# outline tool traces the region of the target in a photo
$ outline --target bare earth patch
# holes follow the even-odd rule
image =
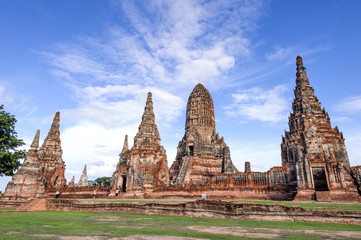
[[[11,231],[9,232],[4,233],[8,235],[13,235],[22,234],[22,232]]]
[[[256,230],[255,228],[237,227],[227,227],[207,226],[191,226],[187,228],[198,232],[199,232],[215,234],[220,234],[237,236],[253,238],[271,238],[269,239],[275,238],[279,238],[280,234],[269,232],[265,232],[263,231],[258,233],[256,232],[252,232],[249,230]]]
[[[122,218],[118,216],[102,216],[100,217],[93,217],[91,218],[97,220],[95,221],[108,222],[118,221]]]
[[[164,240],[205,240],[207,239],[195,238],[183,237],[173,236],[169,236],[149,235],[145,235],[135,234],[137,235],[132,235],[122,238],[122,240],[157,240],[161,239]]]
[[[82,240],[101,240],[106,239],[106,238],[98,236],[62,236],[50,234],[37,234],[35,235],[31,235],[31,236],[39,238],[48,238],[64,240],[75,240],[73,239]]]
[[[361,239],[361,235],[359,231],[339,231],[317,230],[310,230],[288,229],[282,229],[260,228],[236,227],[229,227],[207,226],[191,226],[187,229],[193,230],[199,232],[215,234],[221,234],[238,236],[242,237],[259,238],[278,238],[281,234],[292,233],[308,234],[315,235],[319,235],[327,237],[331,237],[333,239],[338,237],[343,238],[350,238]]]

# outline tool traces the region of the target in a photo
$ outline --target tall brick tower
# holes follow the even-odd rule
[[[187,182],[191,183],[195,182],[199,184],[210,180],[212,176],[223,173],[228,174],[234,173],[236,169],[231,161],[229,148],[224,141],[224,137],[220,138],[216,133],[213,101],[209,92],[202,84],[198,84],[191,93],[188,100],[187,107],[185,129],[185,135],[178,145],[176,158],[170,170],[170,173],[173,183],[181,185]]]
[[[332,198],[337,198],[345,194],[353,194],[355,188],[350,173],[350,166],[348,157],[342,132],[339,131],[338,127],[332,128],[329,115],[321,105],[314,93],[314,89],[310,86],[308,77],[302,59],[299,55],[296,60],[297,69],[296,78],[296,87],[294,91],[295,98],[292,104],[293,111],[289,117],[289,131],[286,131],[281,143],[282,159],[282,165],[288,169],[289,173],[289,183],[297,188],[297,194],[296,198],[301,199],[306,198],[316,198],[317,192],[320,197],[321,193]]]
[[[119,166],[113,176],[117,176],[118,181],[112,181],[112,188],[120,188],[124,191],[151,190],[158,185],[169,185],[169,176],[166,152],[164,148],[160,145],[161,139],[155,121],[155,117],[153,107],[152,95],[149,91],[147,98],[146,104],[142,118],[142,121],[138,129],[138,132],[135,137],[133,147],[128,151],[128,146],[127,135],[125,140],[123,150],[120,156]]]
[[[5,198],[11,199],[20,198],[18,199],[36,198],[42,196],[45,192],[45,187],[42,178],[42,172],[39,166],[38,152],[39,142],[40,130],[37,130],[36,134],[32,143],[31,148],[28,152],[25,159],[18,172],[12,177],[12,181],[7,185],[4,195]]]
[[[43,169],[44,182],[46,187],[59,188],[66,186],[66,179],[64,175],[65,173],[65,164],[62,158],[62,152],[59,127],[60,125],[60,112],[56,112],[53,122],[47,136],[44,141],[42,145],[38,151],[39,161],[39,167]]]

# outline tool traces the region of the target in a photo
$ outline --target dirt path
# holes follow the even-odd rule
[[[243,237],[256,238],[268,238],[272,239],[279,238],[281,235],[289,233],[294,233],[315,235],[319,235],[332,238],[330,239],[341,238],[350,238],[361,239],[361,233],[357,231],[340,231],[318,230],[310,230],[288,229],[282,229],[260,228],[238,227],[229,227],[207,226],[189,226],[188,229],[195,231],[206,233],[226,235],[230,235]]]

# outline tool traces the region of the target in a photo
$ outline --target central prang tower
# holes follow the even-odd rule
[[[211,180],[212,176],[223,173],[228,174],[234,173],[236,170],[231,160],[229,148],[224,141],[223,137],[221,138],[216,133],[213,101],[209,92],[202,84],[198,84],[191,93],[188,100],[187,107],[185,129],[185,135],[178,145],[176,158],[170,170],[171,181],[175,184],[182,185],[186,183],[193,184],[201,184]]]

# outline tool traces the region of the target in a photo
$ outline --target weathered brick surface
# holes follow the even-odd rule
[[[211,177],[218,174],[231,174],[237,171],[231,160],[229,147],[225,143],[224,138],[219,136],[216,132],[214,110],[212,97],[206,88],[202,84],[198,84],[193,90],[188,99],[186,116],[185,131],[185,135],[178,144],[176,160],[173,163],[170,169],[170,180],[173,185],[202,184],[210,180]]]
[[[59,128],[60,114],[58,111],[55,116],[49,132],[42,145],[39,150],[39,139],[40,131],[38,130],[34,138],[34,140],[24,162],[16,175],[14,175],[11,182],[7,186],[4,195],[5,198],[12,199],[20,198],[25,199],[43,197],[47,189],[56,188],[60,188],[66,186],[66,180],[64,175],[65,169],[65,164],[62,158],[62,153]]]
[[[161,139],[155,121],[155,117],[153,107],[152,95],[149,91],[147,98],[146,104],[142,118],[142,121],[139,127],[138,132],[134,139],[134,144],[131,150],[128,151],[128,146],[127,135],[125,140],[123,150],[120,156],[116,171],[113,175],[112,188],[124,191],[146,190],[150,191],[154,188],[159,185],[167,186],[169,183],[169,173],[166,152],[161,143]]]
[[[302,221],[321,222],[344,223],[361,225],[361,216],[360,212],[354,211],[322,211],[306,210],[298,206],[292,207],[288,207],[280,205],[267,205],[248,203],[235,203],[216,200],[197,200],[193,202],[183,203],[150,203],[146,204],[126,203],[80,203],[75,200],[63,199],[47,199],[47,206],[49,210],[93,212],[128,213],[155,215],[182,216],[189,217],[214,218],[227,219],[258,220],[283,221]]]
[[[297,199],[306,199],[308,195],[312,199],[316,193],[314,191],[330,191],[328,199],[344,198],[347,201],[359,198],[356,187],[352,178],[349,161],[342,132],[339,131],[338,127],[332,128],[329,116],[315,95],[314,90],[310,85],[302,59],[299,55],[296,62],[297,68],[296,87],[294,91],[295,98],[292,105],[293,112],[289,116],[289,126],[290,130],[286,131],[281,143],[282,155],[282,166],[287,169],[288,181],[288,185],[297,187],[297,191],[300,196],[296,196]]]
[[[85,187],[89,186],[88,182],[87,173],[87,165],[85,165],[81,176],[79,181],[77,185],[79,187]]]

